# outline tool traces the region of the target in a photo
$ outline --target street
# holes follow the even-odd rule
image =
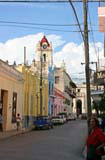
[[[84,144],[87,131],[87,126],[86,121],[82,120],[77,120],[75,121],[71,121],[63,125],[58,126],[54,126],[54,129],[37,131],[34,131],[4,140],[0,142],[0,159],[3,160],[71,160],[81,160],[83,159],[82,154]]]

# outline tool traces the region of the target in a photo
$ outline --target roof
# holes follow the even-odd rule
[[[46,42],[48,45],[49,47],[49,43],[46,37],[47,36],[43,36],[43,37],[40,43],[42,47],[42,44]]]

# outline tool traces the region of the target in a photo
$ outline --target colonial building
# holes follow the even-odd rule
[[[22,111],[23,109],[22,113],[23,113],[22,117],[23,121],[23,128],[31,127],[33,125],[33,121],[36,115],[40,113],[39,110],[39,93],[38,95],[39,91],[39,84],[40,84],[37,74],[36,74],[30,70],[30,66],[24,65],[19,65],[17,68],[17,70],[21,72],[23,75],[24,80],[23,93],[24,97]]]
[[[64,62],[63,62],[60,68],[58,68],[56,67],[54,72],[54,76],[55,80],[54,87],[64,93],[65,100],[64,101],[64,107],[63,105],[64,111],[66,111],[68,113],[72,113],[73,111],[73,98],[77,97],[76,96],[76,86],[71,79],[69,75],[66,71]]]
[[[73,101],[74,106],[73,104],[74,108],[73,106],[73,112],[77,114],[78,115],[84,114],[85,113],[86,114],[87,113],[87,109],[86,102],[87,101],[86,96],[86,84],[79,84],[81,85],[77,85],[76,92],[76,97]]]
[[[40,88],[39,92],[40,96],[40,114],[45,115],[49,115],[47,114],[51,115],[53,110],[53,88],[54,84],[53,86],[54,81],[53,77],[54,71],[53,63],[52,52],[52,44],[48,42],[47,38],[44,35],[43,38],[38,43],[36,47],[36,59],[34,60],[32,65],[31,66],[31,70],[36,73],[37,71],[40,81],[40,85],[39,89]]]
[[[8,65],[9,64],[5,62],[1,60],[0,60],[0,113],[2,117],[2,130],[4,131],[16,129],[16,117],[17,113],[19,113],[21,117],[23,113],[22,112],[23,93],[23,83],[24,83],[22,74],[19,72],[14,68]]]
[[[63,112],[65,112],[65,105],[64,104],[65,100],[64,93],[59,90],[60,89],[54,88],[54,97],[55,95],[54,102],[53,115],[54,116],[55,116],[60,113]]]

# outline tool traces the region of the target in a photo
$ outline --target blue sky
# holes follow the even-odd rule
[[[31,3],[25,4],[27,3],[8,3],[0,3],[0,21],[13,21],[22,22],[35,23],[39,23],[44,24],[42,23],[57,24],[73,24],[77,23],[75,19],[75,17],[71,7],[69,3]],[[82,40],[80,34],[78,33],[59,32],[51,31],[46,31],[42,29],[30,29],[11,27],[1,26],[0,33],[1,37],[0,40],[4,42],[10,38],[13,38],[23,36],[29,34],[33,34],[44,31],[45,34],[50,34],[54,33],[55,34],[62,35],[66,41],[72,41],[77,43],[81,43]],[[96,3],[89,3],[89,10],[92,23],[92,24],[97,25],[98,25],[97,8],[98,4]],[[82,3],[75,3],[76,10],[79,18],[80,23],[83,23],[83,10]],[[50,28],[68,31],[70,30],[75,31],[79,30],[77,26],[70,27],[55,27],[41,26],[37,26],[35,27],[43,28],[47,28],[52,29]],[[101,40],[102,42],[102,36],[96,36],[100,34],[99,32],[99,34],[95,32],[96,41]],[[93,27],[98,29],[98,26],[96,27],[97,26]]]
[[[63,27],[59,26],[60,27],[36,25],[37,26],[31,26],[29,27],[34,27],[41,28],[43,29],[27,28],[8,26],[9,25],[15,25],[17,24],[12,24],[0,23],[0,58],[4,60],[8,59],[12,63],[14,59],[15,61],[16,59],[17,63],[22,63],[22,58],[20,61],[18,55],[19,54],[15,53],[14,54],[14,49],[12,52],[12,46],[18,48],[21,53],[21,51],[19,48],[21,45],[21,48],[25,46],[22,46],[22,42],[24,39],[24,41],[23,45],[27,45],[27,48],[31,48],[31,44],[35,50],[35,45],[38,42],[36,41],[41,39],[41,36],[46,35],[48,39],[48,40],[52,41],[53,49],[54,50],[55,62],[56,65],[61,62],[64,59],[67,66],[67,71],[68,69],[69,74],[73,75],[74,73],[78,73],[84,71],[83,66],[77,67],[78,63],[80,65],[81,61],[84,61],[83,49],[81,49],[81,47],[83,42],[81,34],[76,32],[63,32],[61,31],[59,32],[51,30],[45,30],[42,28],[50,29],[62,30],[67,31],[77,31],[79,30],[78,26],[67,26]],[[72,9],[69,3],[26,3],[0,3],[0,21],[13,22],[31,23],[44,24],[75,24],[77,23]],[[103,34],[98,31],[98,3],[89,3],[89,13],[93,30],[97,30],[97,31],[93,32],[94,36],[95,45],[99,47],[100,49],[100,55],[102,56],[103,49],[101,43],[103,43]],[[83,8],[82,3],[74,3],[79,20],[82,25],[81,26],[83,30]],[[34,51],[32,50],[31,50],[27,52],[31,54],[26,57],[29,57],[30,61],[34,56],[33,57]],[[92,55],[92,60],[96,60],[95,54],[93,50],[94,47],[90,45],[91,47],[92,52],[91,57]],[[93,43],[92,35],[93,34],[89,33],[89,43]],[[15,54],[15,56],[13,55],[13,59],[11,58],[10,60],[10,52],[11,50],[11,55]],[[30,43],[32,37],[33,41],[32,42],[34,43]],[[72,51],[71,55],[69,55],[70,50],[71,51]],[[27,26],[29,25],[24,24],[23,26]],[[77,75],[78,78],[81,75]],[[61,61],[59,63],[59,58]],[[34,40],[33,36],[35,36]],[[28,37],[29,39],[30,41],[28,41]],[[81,52],[81,54],[79,53],[77,52]],[[58,61],[57,57],[59,57]],[[35,43],[34,42],[35,39]]]

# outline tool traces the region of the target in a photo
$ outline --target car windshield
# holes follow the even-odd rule
[[[56,119],[61,118],[58,116],[56,116],[51,118]]]

